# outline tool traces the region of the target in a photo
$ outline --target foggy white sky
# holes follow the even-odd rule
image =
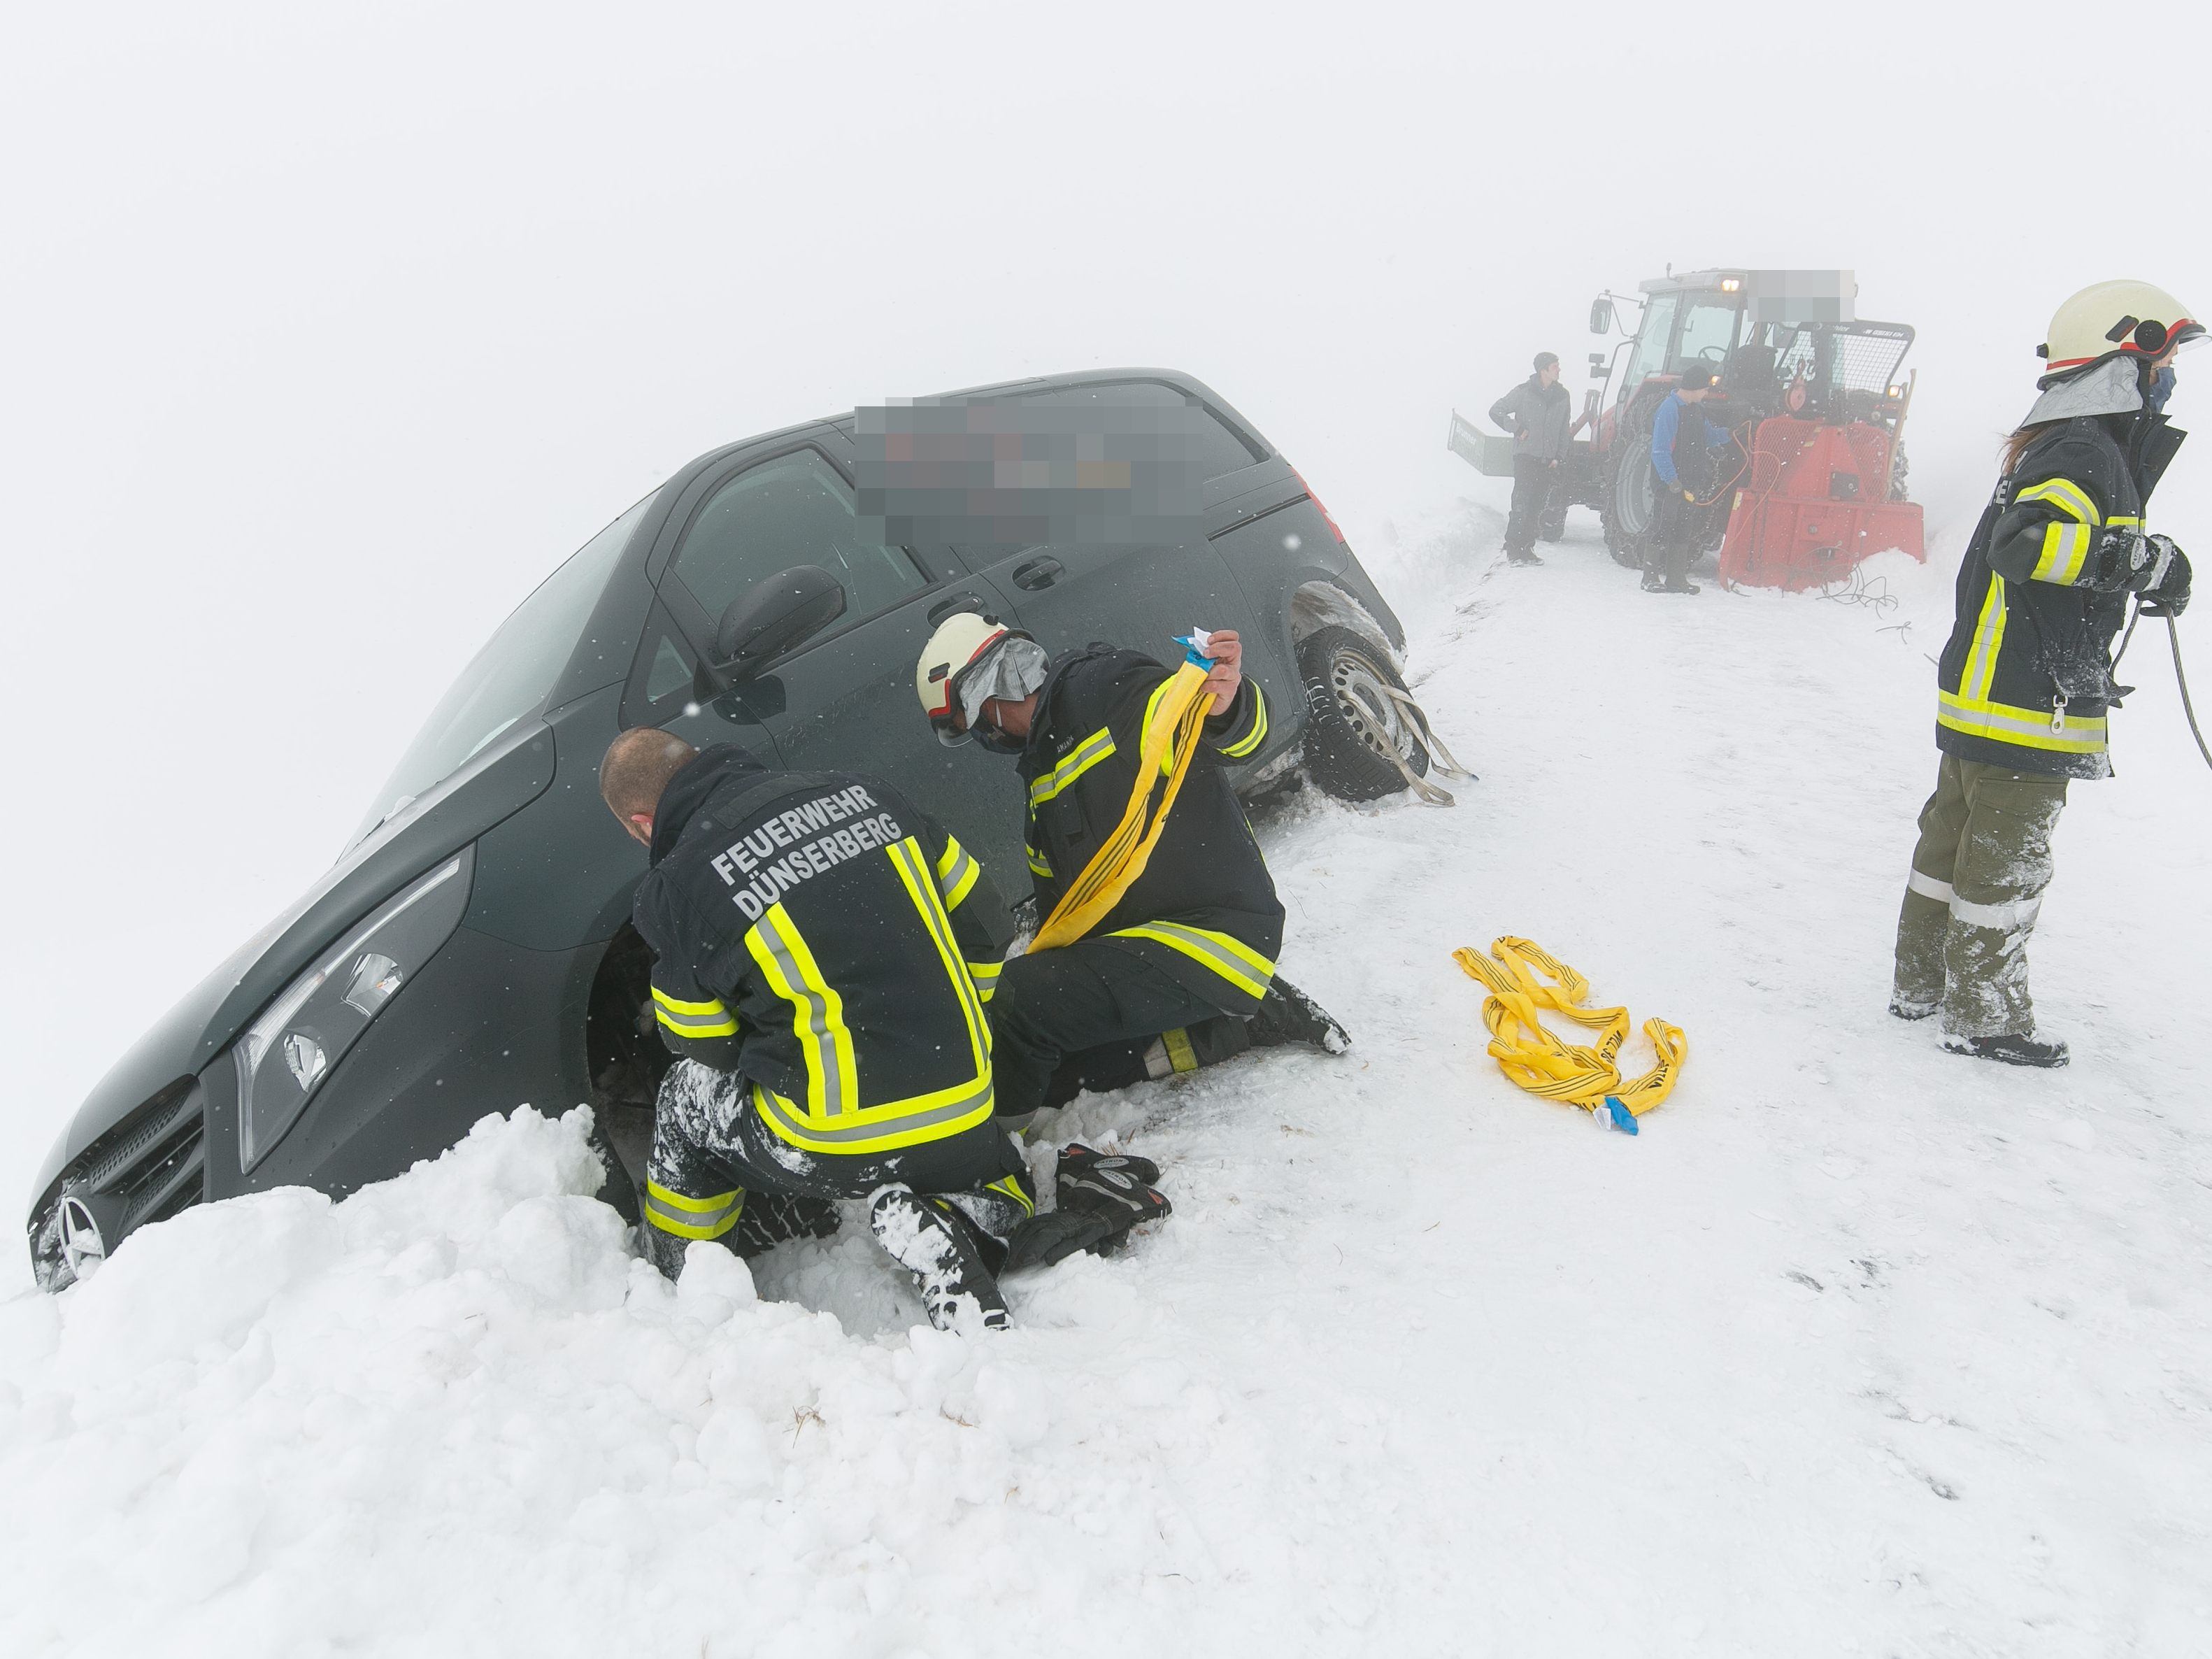
[[[2194,9],[1852,5],[1698,12],[1596,7],[846,8],[241,7],[9,9],[0,25],[1,669],[13,744],[0,860],[9,949],[1,992],[0,1194],[14,1204],[35,1160],[100,1072],[180,993],[326,866],[422,714],[501,617],[552,564],[689,457],[720,442],[862,401],[1089,365],[1173,364],[1211,381],[1291,455],[1389,588],[1387,532],[1480,486],[1441,446],[1449,408],[1480,412],[1546,347],[1580,365],[1590,295],[1676,265],[1854,266],[1863,313],[1919,326],[1912,479],[1938,533],[1987,492],[1994,439],[2024,410],[2051,308],[2084,283],[2127,274],[2212,296],[2202,213],[2208,126],[2185,92],[2130,113],[2130,41],[2157,42],[2142,67],[2205,33]],[[2193,451],[2160,495],[2160,526],[2208,548],[2207,449]],[[2203,423],[2212,386],[2185,384],[2174,412]]]

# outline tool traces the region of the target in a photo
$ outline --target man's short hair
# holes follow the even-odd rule
[[[1680,372],[1679,385],[1681,391],[1692,391],[1709,389],[1716,383],[1717,377],[1710,364],[1698,362],[1685,364]]]
[[[1537,353],[1534,360],[1534,368],[1540,373],[1544,368],[1556,367],[1559,361],[1556,354],[1547,351]]]
[[[654,815],[669,781],[699,752],[685,740],[654,727],[628,729],[618,735],[604,756],[599,772],[602,795],[611,808],[626,822],[636,815]]]

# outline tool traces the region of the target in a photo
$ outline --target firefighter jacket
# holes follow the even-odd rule
[[[1151,961],[1202,1000],[1232,1014],[1255,1011],[1273,979],[1285,914],[1224,765],[1256,753],[1268,733],[1268,711],[1258,683],[1246,677],[1231,708],[1204,721],[1196,754],[1143,872],[1088,936]],[[1019,768],[1028,799],[1025,838],[1040,919],[1047,915],[1124,817],[1134,791],[1143,732],[1173,675],[1158,661],[1139,653],[1096,643],[1054,660],[1042,687]]]
[[[704,750],[672,779],[657,806],[649,870],[634,900],[634,923],[657,957],[650,988],[659,1028],[672,1051],[745,1079],[752,1107],[779,1139],[811,1154],[878,1154],[951,1135],[989,1119],[994,1103],[986,1009],[1000,966],[979,915],[994,901],[976,862],[948,833],[886,783],[851,775],[770,771],[734,744]]]
[[[2095,542],[2105,527],[2141,526],[2149,495],[2184,437],[2160,415],[2144,411],[2063,420],[2038,434],[1997,488],[1966,550],[1957,578],[1954,629],[1940,659],[1936,743],[1947,753],[2006,769],[2087,779],[2108,776],[2107,709],[2124,691],[2112,682],[2111,644],[2127,612],[2124,592],[2099,592],[2087,584],[2095,572]]]

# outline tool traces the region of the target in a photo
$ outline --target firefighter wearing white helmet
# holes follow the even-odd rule
[[[2051,840],[2071,780],[2108,776],[2107,714],[2130,689],[2113,682],[2111,648],[2133,602],[2143,615],[2179,616],[2191,596],[2190,562],[2169,538],[2146,531],[2148,501],[2184,437],[2162,412],[2174,386],[2174,355],[2205,331],[2184,304],[2149,283],[2118,280],[2087,288],[2062,304],[2038,353],[2047,362],[2036,402],[2003,447],[2002,476],[1960,562],[1954,632],[1940,659],[1936,741],[1942,757],[1936,788],[1923,808],[1898,930],[1891,1012],[1910,1020],[1941,1013],[1945,1048],[1982,1058],[2046,1067],[2066,1063],[2066,1044],[2037,1036],[2024,950],[2051,872]]]
[[[1212,710],[1156,844],[1113,908],[1073,943],[1006,963],[991,1003],[998,1110],[1012,1117],[1066,1101],[1080,1089],[1110,1089],[1229,1057],[1255,1044],[1301,1041],[1335,1051],[1347,1045],[1341,1027],[1274,973],[1285,912],[1231,783],[1227,768],[1260,754],[1271,733],[1267,702],[1257,683],[1243,676],[1241,640],[1223,629],[1205,638]],[[1017,757],[1028,855],[1039,916],[1048,916],[1121,823],[1140,784],[1139,751],[1150,711],[1173,676],[1169,667],[1143,653],[1097,643],[1051,657],[1025,633],[966,614],[949,619],[929,641],[917,665],[917,694],[940,742],[978,744]]]

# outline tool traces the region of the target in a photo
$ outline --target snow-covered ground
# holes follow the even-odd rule
[[[1894,608],[1766,595],[1649,598],[1607,560],[1584,514],[1541,570],[1497,568],[1495,515],[1473,503],[1406,557],[1394,591],[1423,599],[1408,666],[1440,729],[1482,776],[1453,809],[1297,801],[1260,825],[1291,918],[1284,968],[1353,1028],[1348,1058],[1278,1053],[1079,1106],[1038,1135],[1127,1146],[1159,1160],[1176,1215],[1115,1261],[1079,1260],[1009,1286],[1018,1328],[994,1340],[938,1334],[864,1237],[787,1249],[748,1270],[705,1250],[674,1290],[625,1255],[619,1222],[592,1199],[580,1117],[490,1119],[455,1153],[338,1206],[297,1191],[197,1210],[137,1237],[88,1285],[0,1305],[0,1653],[872,1655],[1156,1654],[2189,1654],[2212,1640],[2212,1122],[2194,1043],[2212,993],[2206,774],[2180,726],[2161,634],[2136,640],[2116,782],[2076,787],[2033,958],[2044,1020],[2075,1046],[2070,1071],[2027,1073],[1959,1060],[1883,1014],[1890,937],[1918,805],[1934,775],[1929,663],[1948,623],[1948,560],[1870,568]],[[1486,1054],[1478,991],[1449,954],[1509,933],[1532,937],[1590,976],[1597,998],[1682,1024],[1692,1045],[1682,1085],[1632,1139],[1513,1091]]]

